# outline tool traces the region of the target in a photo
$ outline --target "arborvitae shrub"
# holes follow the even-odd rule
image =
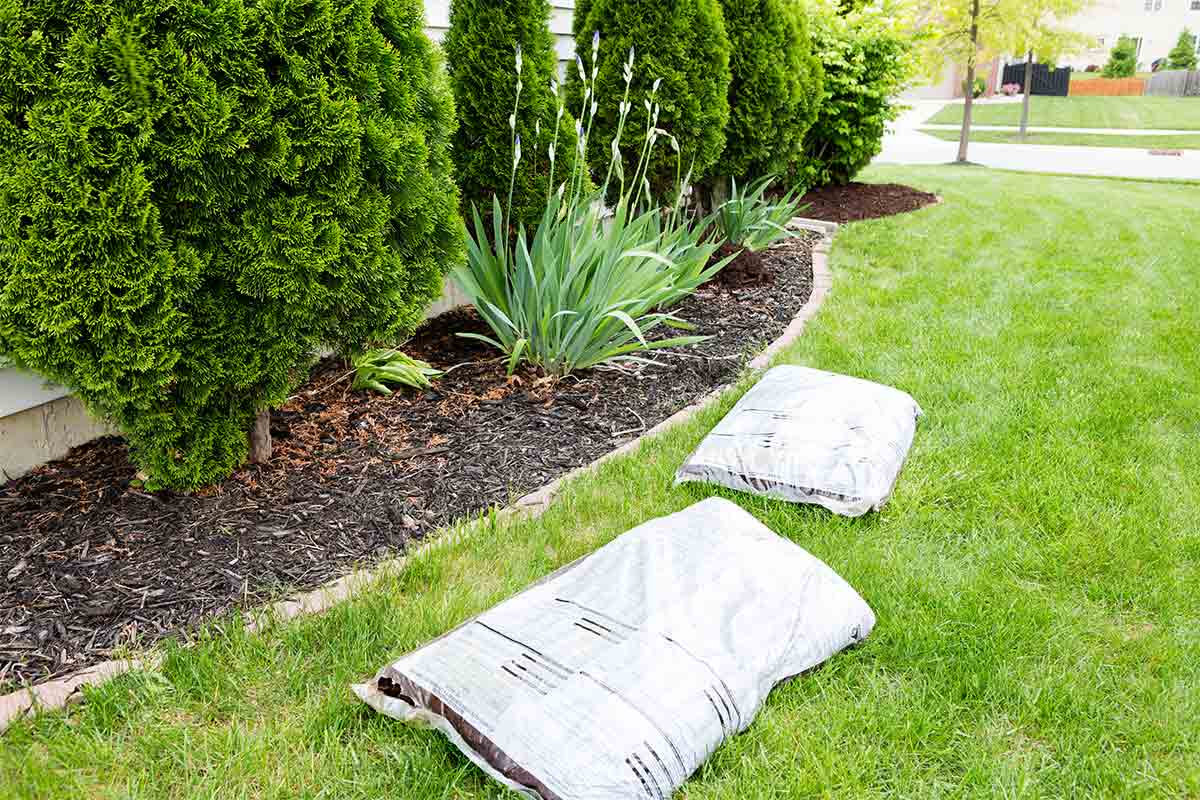
[[[636,49],[630,97],[633,106],[621,142],[626,175],[634,175],[649,116],[643,101],[649,98],[655,81],[662,80],[655,99],[662,106],[657,126],[678,139],[684,172],[692,165],[692,179],[699,181],[709,174],[723,150],[728,117],[729,57],[730,46],[718,0],[591,0],[582,4],[586,15],[576,21],[576,48],[590,74],[593,33],[599,31],[598,76],[596,90],[597,111],[589,141],[589,163],[594,167],[608,164],[624,91],[623,67],[631,46]],[[674,186],[678,172],[676,154],[660,141],[649,164],[648,177],[655,194],[666,196]],[[575,67],[570,67],[568,88],[572,111],[581,108],[583,90]]]
[[[815,11],[811,17],[814,50],[824,66],[824,97],[819,106],[816,120],[805,137],[803,152],[793,167],[793,180],[809,187],[847,183],[880,152],[887,122],[897,118],[902,108],[897,97],[913,73],[913,51],[910,37],[879,12],[867,11],[839,15],[824,11]]]
[[[1135,40],[1126,36],[1121,36],[1110,52],[1110,56],[1102,71],[1103,78],[1121,78],[1134,77],[1137,70],[1137,46]]]
[[[192,488],[224,477],[246,457],[248,426],[258,410],[280,403],[302,378],[318,345],[348,348],[410,332],[440,288],[445,267],[460,256],[462,231],[448,150],[454,119],[451,89],[423,32],[420,0],[88,0],[8,0],[0,27],[0,352],[77,392],[92,410],[119,423],[152,485]]]
[[[553,141],[557,106],[550,84],[557,75],[557,58],[548,22],[550,11],[548,0],[452,0],[449,30],[444,45],[455,94],[459,125],[454,141],[454,157],[466,211],[474,203],[484,215],[491,212],[493,194],[506,201],[512,168],[513,144],[509,118],[513,111],[516,88],[515,45],[522,46],[522,88],[515,132],[521,136],[522,158],[514,186],[512,220],[530,225],[540,219],[546,203],[550,164],[547,149]],[[565,179],[577,143],[574,119],[568,112],[558,124],[556,182]]]
[[[1173,70],[1193,70],[1197,68],[1196,38],[1186,27],[1180,34],[1176,44],[1169,53],[1167,68]]]
[[[715,172],[743,179],[781,173],[801,149],[804,135],[813,122],[822,91],[823,71],[813,53],[806,14],[796,0],[720,0],[731,45],[730,68],[732,78],[729,91],[730,118],[726,130],[726,146]]]

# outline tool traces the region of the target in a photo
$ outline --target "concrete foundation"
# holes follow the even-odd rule
[[[18,477],[47,462],[65,456],[70,449],[112,432],[106,424],[92,418],[78,399],[69,395],[0,418],[0,476],[6,479]]]

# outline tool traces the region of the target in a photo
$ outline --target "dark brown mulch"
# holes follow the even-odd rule
[[[809,191],[802,197],[800,214],[810,218],[840,223],[878,218],[917,210],[937,202],[937,195],[895,183],[875,184],[852,182],[844,186],[831,185]]]
[[[740,289],[706,285],[677,312],[713,338],[684,352],[657,351],[662,365],[630,371],[592,370],[552,386],[528,371],[509,381],[494,352],[454,333],[485,328],[472,311],[453,312],[425,325],[405,350],[449,371],[429,392],[381,396],[351,391],[344,363],[331,358],[318,365],[291,401],[271,416],[276,451],[268,467],[246,467],[221,485],[193,495],[143,492],[130,485],[136,475],[122,440],[111,436],[76,449],[67,457],[0,489],[0,687],[63,674],[104,659],[116,645],[147,643],[185,630],[231,607],[253,605],[280,594],[313,588],[356,565],[398,552],[443,525],[524,494],[631,439],[738,374],[748,356],[780,334],[811,293],[811,238],[806,236],[763,254],[776,278],[772,285]]]

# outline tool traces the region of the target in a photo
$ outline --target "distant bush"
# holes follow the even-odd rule
[[[1090,73],[1099,72],[1102,68],[1096,64],[1090,64],[1086,66],[1084,72]]]
[[[1102,75],[1107,78],[1121,78],[1132,77],[1136,74],[1137,66],[1137,48],[1136,43],[1131,37],[1121,36],[1111,51],[1109,60],[1103,68]]]
[[[1168,54],[1167,68],[1173,70],[1193,70],[1197,68],[1196,37],[1186,27],[1180,34],[1176,44]]]
[[[644,135],[653,115],[643,102],[658,103],[657,127],[674,136],[680,148],[679,157],[667,148],[656,148],[645,175],[653,193],[661,198],[670,195],[676,182],[678,166],[693,168],[693,180],[702,180],[715,165],[725,145],[725,128],[729,117],[730,45],[718,0],[591,0],[576,8],[576,52],[581,58],[580,67],[569,69],[569,108],[583,108],[585,90],[578,70],[582,68],[590,72],[598,66],[595,95],[586,101],[597,105],[589,143],[588,161],[594,165],[607,163],[619,127],[620,107],[624,93],[623,64],[634,47],[637,64],[629,96],[638,98],[621,133],[620,144],[626,172],[632,176],[639,158]],[[592,63],[593,34],[599,31],[597,64]]]
[[[879,12],[865,11],[839,15],[818,12],[811,17],[814,49],[824,66],[825,90],[816,121],[805,136],[803,152],[792,168],[794,182],[808,187],[847,183],[880,152],[886,124],[898,116],[903,107],[897,97],[913,72],[912,40]]]
[[[982,78],[976,77],[971,85],[971,94],[973,98],[978,98],[982,96],[986,93],[986,81]],[[965,95],[968,91],[968,83],[965,79],[962,84],[962,90]]]
[[[321,344],[347,350],[401,336],[414,328],[441,287],[443,270],[462,253],[462,226],[448,149],[454,118],[451,92],[423,30],[419,0],[350,0],[345,3],[250,0],[91,0],[82,6],[53,2],[5,3],[0,38],[0,352],[75,391],[93,411],[118,422],[151,486],[193,487],[223,478],[247,456],[247,432],[257,412],[286,399]]]
[[[730,68],[732,77],[729,89],[730,118],[726,131],[726,145],[716,172],[737,178],[765,176],[782,172],[800,151],[805,134],[814,121],[823,89],[823,68],[813,52],[807,17],[801,4],[793,0],[720,0],[731,45]]]
[[[513,190],[512,222],[530,224],[539,220],[545,204],[550,176],[547,149],[558,125],[558,151],[570,155],[576,148],[575,119],[567,112],[556,122],[556,102],[550,82],[557,77],[557,57],[548,24],[550,9],[548,0],[452,0],[449,29],[444,44],[456,102],[459,123],[453,149],[458,180],[467,212],[474,203],[487,214],[493,193],[506,197],[511,177],[511,156],[514,134],[521,137],[524,151],[530,156],[525,168],[519,172]],[[516,90],[514,50],[519,44],[522,49],[522,86],[520,112],[514,117],[515,127],[509,126]]]

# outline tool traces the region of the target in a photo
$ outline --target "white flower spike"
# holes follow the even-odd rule
[[[521,75],[523,62],[521,45],[517,44],[515,48],[515,56],[516,72],[519,77]]]

